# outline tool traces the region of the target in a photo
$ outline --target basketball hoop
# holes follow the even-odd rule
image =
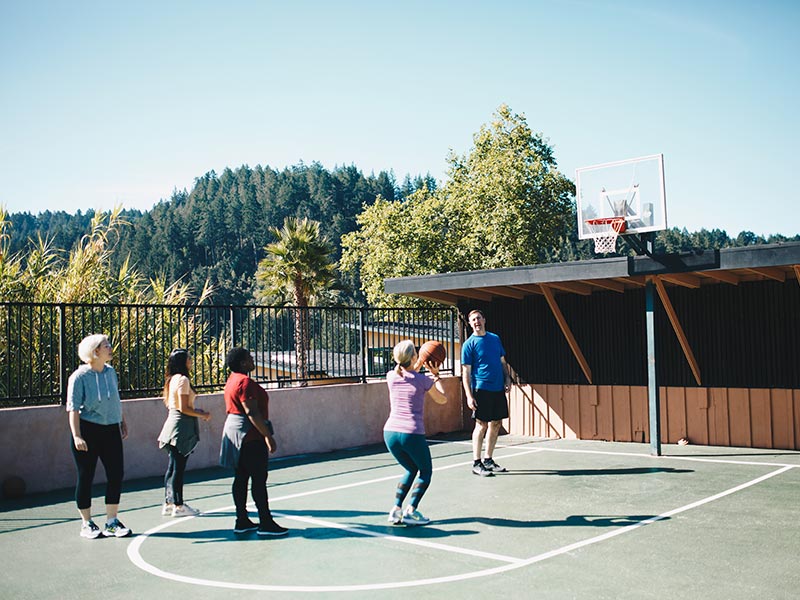
[[[607,217],[590,219],[585,221],[591,233],[591,236],[594,240],[594,247],[595,253],[611,253],[615,251],[618,235],[625,232],[626,228],[626,221],[624,217]]]

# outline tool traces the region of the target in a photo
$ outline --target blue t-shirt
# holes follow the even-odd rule
[[[487,331],[484,336],[473,335],[462,345],[461,360],[462,365],[471,365],[471,380],[472,390],[481,389],[489,391],[503,391],[505,387],[505,376],[501,358],[506,355],[500,339],[498,335]]]

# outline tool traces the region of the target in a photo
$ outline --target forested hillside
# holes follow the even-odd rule
[[[216,304],[245,304],[253,301],[254,277],[258,263],[265,255],[264,247],[273,240],[269,232],[270,226],[281,227],[286,216],[306,217],[320,222],[322,232],[335,247],[335,260],[341,256],[341,237],[356,229],[356,217],[380,195],[387,200],[404,199],[418,190],[434,191],[438,184],[429,174],[396,182],[392,173],[366,176],[353,165],[327,170],[318,163],[300,164],[279,171],[268,167],[226,169],[219,175],[212,171],[197,179],[191,191],[175,191],[168,200],[162,200],[149,211],[122,211],[122,218],[130,224],[122,229],[111,259],[117,268],[130,256],[130,264],[148,279],[164,275],[168,284],[179,280],[190,283],[194,293],[199,294],[208,279],[214,290],[212,301]],[[11,254],[28,249],[29,239],[49,238],[52,247],[67,251],[90,229],[93,211],[74,214],[64,212],[20,213],[8,215],[11,225],[8,249]],[[733,236],[721,230],[689,232],[684,229],[673,228],[658,234],[655,247],[662,252],[684,252],[696,249],[720,248],[791,240],[800,241],[800,234],[789,238],[778,235],[765,238],[746,231]],[[594,258],[590,240],[578,241],[573,218],[569,224],[569,233],[550,248],[539,249],[542,262],[554,262]],[[344,301],[365,302],[357,274],[340,273]],[[625,252],[625,245],[620,243],[618,249]]]
[[[214,286],[213,303],[236,304],[251,302],[256,268],[259,260],[264,257],[264,246],[272,241],[269,226],[281,227],[286,216],[307,217],[321,222],[322,233],[332,242],[339,258],[341,236],[355,228],[355,217],[379,195],[392,199],[405,196],[424,185],[434,189],[436,183],[431,176],[407,178],[399,185],[390,172],[366,176],[353,165],[328,170],[316,163],[301,164],[279,171],[266,167],[227,169],[218,175],[213,171],[197,179],[191,191],[175,191],[169,200],[161,201],[151,211],[123,211],[122,216],[131,224],[123,229],[112,260],[119,266],[129,254],[132,266],[148,278],[165,273],[168,283],[184,277],[198,293],[207,279]],[[93,212],[71,215],[64,212],[10,214],[11,252],[23,250],[30,239],[50,237],[53,247],[67,250],[88,231]],[[358,299],[358,281],[344,281],[347,297]]]

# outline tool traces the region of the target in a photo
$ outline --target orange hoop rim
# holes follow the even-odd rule
[[[601,217],[585,220],[586,224],[591,225],[610,225],[618,234],[626,232],[627,224],[624,217]]]

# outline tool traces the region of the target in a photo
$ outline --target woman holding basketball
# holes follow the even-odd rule
[[[414,368],[417,356],[413,342],[405,339],[393,348],[393,357],[398,366],[387,374],[387,384],[389,389],[390,415],[384,427],[384,438],[388,450],[406,471],[397,485],[394,505],[389,514],[389,522],[393,524],[424,525],[431,522],[418,511],[420,501],[430,484],[432,473],[432,459],[425,436],[423,417],[424,399],[427,392],[439,405],[448,402],[438,374],[440,368],[429,360],[423,364],[432,375],[432,379],[417,372]],[[404,512],[402,506],[416,476],[416,481],[411,496],[411,500]]]

